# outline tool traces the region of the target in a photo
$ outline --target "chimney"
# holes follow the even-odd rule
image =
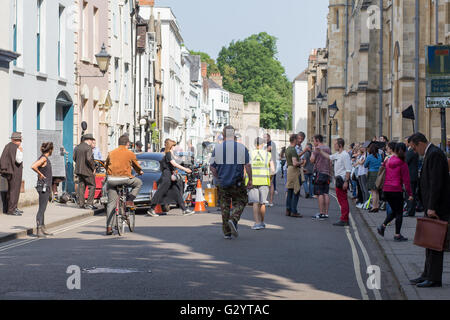
[[[209,78],[221,87],[223,87],[223,78],[220,73],[214,73],[212,74],[211,74]]]
[[[201,72],[202,78],[206,78],[207,76],[207,63],[205,62],[201,62]]]

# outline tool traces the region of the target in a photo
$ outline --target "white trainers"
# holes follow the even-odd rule
[[[261,224],[254,224],[252,228],[252,230],[260,230],[264,228]]]

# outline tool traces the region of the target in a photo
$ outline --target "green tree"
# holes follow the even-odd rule
[[[211,58],[207,53],[199,51],[192,51],[191,49],[190,54],[193,55],[198,55],[201,57],[201,61],[204,62],[206,62],[208,66],[207,70],[207,74],[208,76],[212,73],[219,73],[220,71],[214,59]]]
[[[224,88],[229,91],[236,93],[243,94],[245,102],[252,101],[258,101],[261,105],[261,126],[268,129],[285,129],[285,124],[284,115],[286,111],[291,119],[292,110],[292,85],[286,76],[284,68],[276,57],[277,53],[277,39],[269,34],[263,32],[258,34],[252,35],[244,40],[236,41],[231,42],[228,47],[223,47],[219,54],[217,61],[218,67],[224,78]]]

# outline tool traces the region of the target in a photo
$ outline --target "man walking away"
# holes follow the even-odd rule
[[[78,187],[77,192],[78,204],[80,208],[90,209],[93,210],[98,209],[93,205],[95,193],[95,164],[92,149],[92,145],[94,138],[91,134],[87,134],[83,136],[82,141],[75,149],[73,159],[76,164],[75,169],[75,173],[78,178]],[[89,191],[87,202],[86,204],[85,200],[85,195],[86,185]]]
[[[428,142],[425,136],[419,132],[410,137],[411,148],[421,156],[424,156],[424,161],[419,180],[419,191],[425,210],[426,216],[444,221],[449,221],[450,215],[450,186],[449,169],[447,159],[444,153],[434,145]],[[424,271],[420,277],[411,281],[412,284],[416,284],[418,288],[442,287],[442,280],[444,253],[426,248],[426,257]]]
[[[408,147],[406,155],[406,162],[408,166],[409,171],[411,188],[413,196],[413,201],[407,201],[407,212],[405,213],[405,217],[414,217],[416,213],[417,198],[418,182],[418,171],[419,157],[417,153],[412,149],[411,144],[410,138],[406,138],[405,141],[406,146]]]
[[[329,188],[331,172],[330,170],[331,166],[330,160],[323,156],[321,152],[322,151],[330,155],[331,153],[329,148],[323,144],[323,136],[319,134],[314,136],[313,140],[315,149],[311,157],[311,162],[314,163],[314,170],[316,177],[315,176],[314,187],[315,193],[318,197],[319,211],[321,211],[312,218],[315,219],[323,220],[328,218],[328,210],[330,201],[329,196]]]
[[[286,151],[286,159],[288,168],[287,171],[287,180],[286,187],[287,191],[286,204],[286,216],[301,218],[302,214],[298,214],[297,207],[298,202],[301,188],[299,178],[300,172],[300,168],[301,164],[299,160],[299,157],[295,149],[296,144],[298,138],[296,134],[290,135],[290,145]]]
[[[7,201],[7,215],[21,216],[23,212],[17,208],[19,199],[22,180],[23,166],[23,157],[22,136],[20,132],[14,132],[11,136],[11,142],[6,145],[0,159],[0,174],[7,179],[8,184]]]
[[[234,140],[235,134],[235,130],[233,126],[226,126],[223,131],[224,142],[216,146],[212,154],[211,165],[211,171],[214,177],[216,177],[218,185],[218,196],[222,213],[223,231],[225,239],[231,239],[231,234],[238,238],[238,223],[242,213],[248,202],[248,197],[246,188],[244,178],[244,166],[249,178],[247,188],[251,189],[253,184],[252,169],[247,148]]]
[[[134,200],[138,195],[142,185],[142,181],[132,175],[132,167],[138,175],[143,175],[144,173],[140,165],[138,164],[136,156],[132,151],[128,149],[130,144],[129,137],[124,135],[119,138],[119,147],[109,153],[105,163],[105,168],[109,179],[111,177],[125,177],[129,178],[125,185],[131,187],[132,190],[126,202],[126,206],[129,208],[134,208]],[[108,181],[108,195],[106,233],[108,235],[112,235],[112,218],[115,211],[118,196],[116,188],[119,185],[113,181]]]
[[[253,203],[253,213],[255,224],[252,228],[254,230],[260,230],[265,228],[264,220],[270,183],[270,173],[274,171],[275,166],[273,162],[271,153],[263,150],[264,143],[264,139],[258,137],[255,142],[256,149],[252,151],[250,156],[251,162],[253,181],[253,188],[249,190],[248,196],[249,198],[249,203]],[[248,181],[248,176],[246,179],[246,184]]]
[[[344,149],[345,141],[341,137],[335,141],[334,147],[337,152],[330,156],[320,148],[320,154],[325,158],[330,160],[334,162],[334,170],[336,181],[336,193],[341,210],[341,217],[339,221],[333,224],[336,226],[349,226],[349,206],[347,194],[348,186],[349,188],[350,174],[352,169],[351,160],[349,154]]]

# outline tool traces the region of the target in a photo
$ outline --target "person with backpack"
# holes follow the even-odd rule
[[[385,178],[383,189],[385,198],[392,209],[392,213],[387,216],[383,224],[377,228],[379,234],[384,237],[386,226],[395,219],[395,233],[394,240],[398,242],[408,241],[408,239],[401,235],[401,230],[403,218],[403,188],[404,186],[411,202],[413,198],[410,182],[409,171],[405,156],[406,152],[406,145],[403,143],[396,143],[394,151],[394,155],[388,160],[383,163],[383,165],[386,169]]]

